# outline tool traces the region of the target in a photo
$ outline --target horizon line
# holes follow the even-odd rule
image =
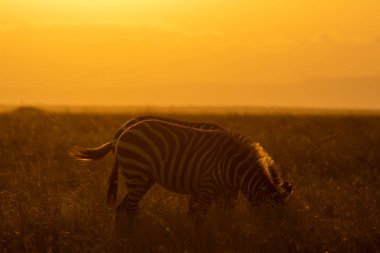
[[[40,110],[50,112],[87,113],[138,113],[182,113],[204,113],[227,114],[231,113],[242,114],[274,114],[278,113],[295,114],[368,114],[380,115],[380,108],[369,108],[327,107],[289,106],[276,106],[254,105],[119,105],[89,104],[85,105],[79,104],[67,104],[63,105],[59,104],[28,104],[0,104],[0,113],[27,110]]]

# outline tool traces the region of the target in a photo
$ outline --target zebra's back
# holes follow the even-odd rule
[[[130,120],[121,126],[117,132],[114,137],[115,140],[119,138],[123,132],[132,126],[142,121],[149,120],[158,120],[170,123],[188,127],[201,129],[206,130],[214,130],[225,131],[223,128],[218,125],[213,123],[199,122],[193,122],[185,121],[169,118],[158,116],[154,116],[148,115],[146,116],[142,116],[134,118]]]

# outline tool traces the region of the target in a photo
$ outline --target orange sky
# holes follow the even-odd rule
[[[122,105],[234,105],[369,108],[380,108],[380,1],[376,0],[265,0],[195,0],[189,1],[159,0],[0,0],[0,104]]]

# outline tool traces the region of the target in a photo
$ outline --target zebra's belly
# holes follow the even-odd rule
[[[190,189],[188,189],[184,187],[176,187],[172,185],[157,181],[156,183],[165,189],[170,191],[173,192],[179,193],[182,194],[189,194],[191,193]]]
[[[191,178],[186,178],[176,177],[172,178],[168,177],[159,177],[159,175],[155,175],[154,180],[155,178],[155,182],[164,188],[170,191],[179,193],[184,194],[189,194],[195,192],[199,189],[200,185],[199,180],[191,180]]]

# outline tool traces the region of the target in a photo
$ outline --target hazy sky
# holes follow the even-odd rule
[[[235,0],[194,0],[188,1],[164,0],[0,0],[0,104],[35,104],[158,105],[239,105],[380,108],[380,0]]]

